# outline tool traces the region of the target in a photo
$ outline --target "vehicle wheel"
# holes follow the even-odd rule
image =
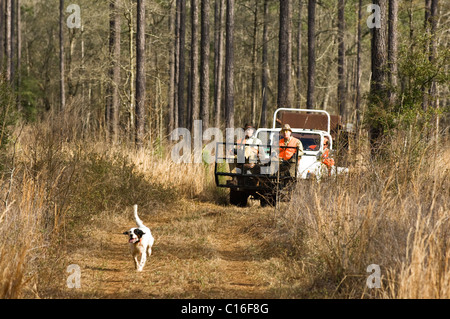
[[[260,198],[260,203],[261,207],[266,207],[270,205],[270,206],[274,207],[276,204],[276,195],[271,195],[269,194],[265,196]]]
[[[249,195],[248,194],[244,192],[231,189],[230,190],[230,204],[233,205],[240,207],[244,207],[247,206],[248,200]]]

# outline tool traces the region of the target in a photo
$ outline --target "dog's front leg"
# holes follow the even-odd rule
[[[135,263],[135,268],[137,271],[139,264],[138,259],[138,255],[136,254],[134,256],[133,254],[134,265]]]
[[[141,254],[141,258],[139,264],[138,268],[137,266],[137,271],[142,271],[144,266],[146,262],[147,257],[145,252]]]

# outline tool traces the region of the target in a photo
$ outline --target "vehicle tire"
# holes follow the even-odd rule
[[[273,195],[269,194],[265,196],[260,198],[260,203],[261,207],[265,207],[269,206],[274,207],[276,204],[276,195]]]
[[[236,206],[240,207],[244,207],[247,206],[248,200],[249,195],[248,194],[244,192],[231,189],[230,190],[230,204]]]

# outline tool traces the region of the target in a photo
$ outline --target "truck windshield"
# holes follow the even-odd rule
[[[313,133],[307,132],[293,132],[291,135],[299,139],[302,143],[304,151],[318,151],[320,148],[321,135]],[[284,137],[278,132],[270,131],[259,131],[257,137],[262,141],[262,145],[270,145],[274,137],[278,134],[278,138],[281,139]]]
[[[300,140],[302,143],[304,151],[317,151],[320,149],[320,145],[321,137],[319,134],[303,133],[298,133],[294,132],[292,135]]]

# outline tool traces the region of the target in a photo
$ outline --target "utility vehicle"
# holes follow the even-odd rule
[[[254,144],[228,143],[217,143],[215,163],[215,179],[217,187],[230,188],[230,204],[238,206],[246,206],[250,196],[260,201],[261,206],[275,205],[278,199],[282,199],[289,195],[291,187],[300,180],[311,179],[319,179],[326,173],[321,160],[323,152],[323,143],[325,136],[330,140],[329,150],[333,152],[333,140],[332,127],[337,127],[340,117],[334,116],[323,110],[319,110],[284,108],[279,108],[274,113],[272,128],[259,128],[254,135],[261,141]],[[301,141],[303,146],[303,154],[299,154],[298,148],[290,161],[284,161],[277,156],[281,148],[293,148],[288,146],[279,146],[281,124],[290,124],[292,131],[292,135]],[[337,169],[333,167],[333,174],[346,169]]]

